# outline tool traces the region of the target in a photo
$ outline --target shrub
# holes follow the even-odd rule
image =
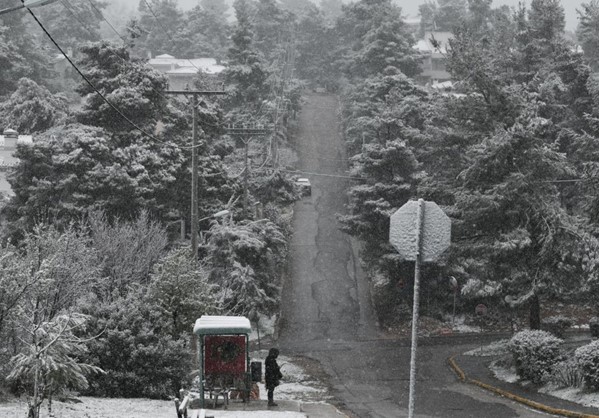
[[[594,317],[590,319],[589,324],[590,332],[592,337],[595,338],[599,338],[599,317]]]
[[[559,338],[564,338],[565,331],[572,326],[573,322],[572,320],[566,317],[562,316],[553,316],[546,318],[542,321],[541,326],[542,329],[553,334],[554,335]]]
[[[513,336],[508,345],[508,349],[512,353],[516,367],[517,374],[522,379],[529,380],[535,383],[541,383],[547,378],[552,365],[558,361],[560,354],[559,350],[562,340],[545,331],[539,330],[526,330],[517,333]]]
[[[556,364],[552,369],[551,375],[550,379],[552,383],[561,388],[576,387],[581,387],[583,383],[582,373],[578,364],[575,358],[569,358]]]
[[[193,351],[190,346],[190,335],[173,335],[173,324],[139,291],[132,291],[127,297],[108,303],[99,303],[95,300],[91,300],[82,308],[94,314],[88,325],[88,336],[100,335],[88,342],[88,351],[82,360],[102,368],[107,374],[90,376],[88,389],[81,392],[85,395],[113,397],[143,397],[159,399],[166,399],[177,394],[179,389],[187,384],[189,371],[193,369]]]
[[[580,347],[576,350],[574,356],[580,368],[585,386],[594,390],[599,390],[599,340],[595,340],[588,344]]]

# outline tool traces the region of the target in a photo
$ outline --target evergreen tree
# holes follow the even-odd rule
[[[83,2],[66,2],[58,4],[51,4],[38,9],[40,18],[45,24],[48,30],[65,51],[70,48],[76,53],[75,49],[83,43],[88,42],[96,42],[101,39],[100,30],[100,23],[103,19],[101,14],[102,10],[107,6],[106,2],[94,0]],[[49,47],[55,48],[49,39],[45,39]]]
[[[579,23],[576,32],[577,37],[584,51],[585,57],[595,72],[599,69],[599,0],[592,0],[588,3],[583,3],[581,6],[582,10],[577,10],[579,17]]]
[[[297,42],[297,49],[296,68],[298,77],[312,81],[319,85],[330,86],[334,86],[338,83],[339,73],[338,69],[334,64],[335,55],[338,44],[338,39],[334,30],[328,24],[325,15],[317,9],[312,8],[298,21]]]
[[[190,31],[190,35],[194,40],[191,45],[206,45],[193,52],[187,52],[185,56],[192,57],[210,56],[219,59],[225,59],[227,54],[227,49],[229,45],[229,38],[228,7],[223,0],[202,0],[201,4],[189,12],[187,17],[188,21],[186,30]]]
[[[281,55],[284,44],[292,35],[293,26],[291,14],[280,8],[279,3],[275,0],[257,0],[255,4],[255,9],[252,20],[254,29],[254,46],[264,57],[266,62],[271,63]]]
[[[227,98],[230,108],[235,107],[242,108],[246,112],[251,112],[252,108],[257,108],[268,93],[270,87],[266,84],[268,77],[268,73],[264,66],[262,55],[254,47],[254,39],[251,4],[246,0],[236,0],[234,6],[237,23],[232,36],[232,45],[228,52],[229,63],[224,75],[226,84],[229,91]]]
[[[3,122],[3,129],[10,128],[17,130],[21,134],[27,134],[45,131],[65,119],[69,111],[65,97],[60,95],[53,95],[44,87],[27,78],[21,78],[18,83],[18,88],[6,101],[0,104],[0,118]]]
[[[53,50],[49,50],[45,45],[40,44],[39,39],[42,35],[37,28],[31,29],[24,22],[24,14],[16,13],[8,13],[0,16],[0,96],[12,93],[17,87],[18,80],[23,77],[29,78],[38,84],[48,87],[52,86],[55,75],[51,65]]]
[[[414,41],[401,16],[401,9],[392,4],[391,0],[362,0],[343,9],[343,14],[337,22],[337,29],[341,39],[341,53],[340,64],[349,78],[359,77],[363,78],[386,71],[388,67],[398,69],[408,76],[412,76],[420,72],[417,58],[412,48]]]
[[[420,36],[423,37],[426,31],[453,31],[455,27],[460,25],[466,15],[468,0],[428,0],[419,6],[419,10],[421,18],[420,31]]]
[[[320,0],[319,6],[322,11],[327,22],[331,23],[335,22],[337,18],[342,14],[342,8],[343,4],[341,0]]]
[[[175,0],[140,0],[138,9],[140,14],[139,20],[133,20],[128,23],[128,30],[133,36],[133,40],[134,50],[138,56],[145,58],[150,54],[153,56],[164,54],[169,54],[179,58],[189,58],[184,55],[184,51],[189,50],[189,45],[191,41],[184,29],[185,21],[183,14]]]

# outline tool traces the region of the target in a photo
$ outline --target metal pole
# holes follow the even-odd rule
[[[245,162],[244,185],[244,189],[243,210],[244,218],[248,217],[247,216],[248,204],[248,190],[249,184],[248,186],[249,174],[249,145],[250,139],[246,137],[245,142]]]
[[[198,252],[198,200],[197,202],[198,170],[197,143],[197,127],[198,111],[197,106],[198,102],[196,93],[192,97],[193,118],[192,127],[192,179],[191,202],[191,237],[192,255],[194,263],[197,262]]]
[[[453,293],[454,293],[453,302],[453,307],[452,326],[452,331],[455,327],[455,319],[456,307],[456,303],[457,289],[455,289]]]
[[[200,402],[200,408],[204,409],[204,335],[199,334],[199,339],[200,344],[199,353],[199,380]]]
[[[417,242],[417,251],[415,263],[414,286],[413,304],[412,327],[411,355],[410,366],[409,406],[408,407],[408,418],[413,418],[414,411],[416,376],[417,331],[419,308],[420,267],[421,261],[422,237],[422,228],[424,216],[424,199],[418,199],[417,222],[417,228],[416,232]]]

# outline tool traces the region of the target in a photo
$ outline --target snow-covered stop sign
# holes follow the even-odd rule
[[[435,202],[423,201],[423,212],[422,228],[421,259],[422,262],[430,262],[434,261],[449,247],[451,234],[451,222],[449,218]],[[418,201],[409,201],[396,211],[390,218],[390,234],[389,241],[395,247],[402,258],[409,261],[415,261],[417,256],[418,248],[417,224],[418,222]]]

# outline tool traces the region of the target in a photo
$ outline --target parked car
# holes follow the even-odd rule
[[[310,196],[311,194],[311,184],[308,178],[298,178],[295,182],[295,183],[298,187],[302,196]]]

